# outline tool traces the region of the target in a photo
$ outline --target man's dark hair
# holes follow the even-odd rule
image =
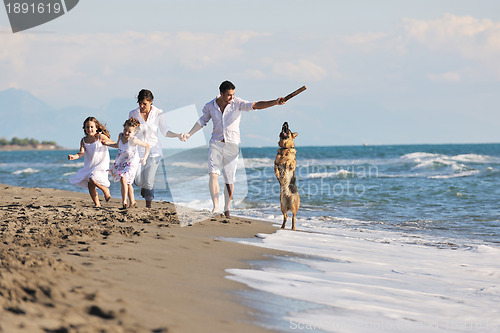
[[[223,94],[228,90],[234,90],[235,88],[234,84],[229,81],[225,80],[227,81],[222,82],[219,88],[221,94]]]
[[[137,98],[137,102],[140,103],[145,99],[150,102],[153,101],[154,97],[151,91],[146,89],[142,89],[139,93]]]

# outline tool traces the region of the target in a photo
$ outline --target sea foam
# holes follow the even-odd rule
[[[14,175],[28,174],[40,172],[40,170],[31,168],[25,168],[27,169],[18,170],[11,173]]]
[[[397,235],[390,236],[391,242],[372,241],[381,237],[378,232],[340,229],[326,234],[282,231],[269,235],[259,235],[257,239],[240,242],[247,244],[293,252],[298,256],[285,259],[301,264],[301,268],[261,266],[257,269],[228,269],[229,279],[244,283],[253,288],[271,293],[287,299],[293,299],[316,304],[312,309],[285,314],[282,319],[288,322],[290,330],[300,325],[328,332],[459,332],[496,332],[500,327],[500,311],[497,306],[500,299],[499,287],[500,265],[496,259],[500,254],[500,250],[492,246],[481,245],[458,249],[433,247],[398,242]]]

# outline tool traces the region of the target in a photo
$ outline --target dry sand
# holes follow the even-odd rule
[[[267,222],[238,218],[213,217],[191,226],[181,227],[172,203],[155,202],[152,209],[143,208],[145,202],[137,201],[140,207],[121,211],[119,198],[106,203],[102,200],[103,209],[94,209],[89,194],[38,188],[22,188],[0,184],[0,332],[229,332],[267,332],[256,324],[252,314],[256,311],[242,305],[234,291],[244,289],[243,285],[225,278],[227,268],[247,267],[247,260],[266,258],[278,252],[257,247],[247,246],[219,239],[225,237],[252,237],[258,233],[273,233],[277,227]]]

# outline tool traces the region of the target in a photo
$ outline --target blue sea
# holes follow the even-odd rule
[[[251,270],[228,270],[229,278],[245,283],[259,292],[244,297],[248,303],[266,313],[261,319],[263,326],[280,331],[363,332],[494,332],[500,329],[500,218],[500,144],[443,144],[439,145],[412,145],[297,147],[297,179],[301,201],[297,219],[297,232],[282,230],[272,235],[263,235],[241,243],[295,252],[297,257],[278,257],[273,261],[255,262]],[[242,148],[232,214],[257,218],[281,224],[279,185],[274,175],[273,165],[277,148]],[[187,150],[165,150],[164,160],[157,174],[156,199],[201,209],[211,209],[206,170],[207,147]],[[28,187],[42,187],[84,192],[88,191],[69,184],[68,180],[83,164],[83,159],[69,162],[66,155],[75,151],[0,151],[0,183]],[[111,183],[112,197],[120,197],[119,183]],[[116,150],[111,150],[111,160],[116,156]],[[262,298],[259,293],[272,296]],[[289,218],[287,229],[292,226]]]
[[[297,174],[301,200],[300,219],[324,221],[325,226],[331,224],[382,230],[400,231],[410,234],[436,235],[447,238],[500,244],[500,144],[465,144],[461,145],[411,145],[377,146],[325,147],[311,147],[297,148]],[[279,214],[279,187],[273,173],[273,164],[276,150],[272,148],[243,148],[249,186],[248,199],[253,215],[263,216]]]

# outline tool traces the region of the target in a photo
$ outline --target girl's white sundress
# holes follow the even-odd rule
[[[122,143],[121,137],[121,133],[118,141],[119,145],[119,150],[117,156],[113,165],[109,170],[112,177],[115,182],[119,182],[121,177],[125,178],[127,184],[132,184],[133,182],[139,166],[140,160],[137,148],[137,145],[132,144],[133,138],[129,139],[127,143]]]
[[[83,139],[85,149],[84,160],[84,167],[77,172],[77,174],[69,179],[70,183],[87,189],[90,178],[96,183],[105,187],[109,187],[110,185],[107,172],[110,162],[108,147],[104,145],[98,140],[92,143],[86,143]]]

